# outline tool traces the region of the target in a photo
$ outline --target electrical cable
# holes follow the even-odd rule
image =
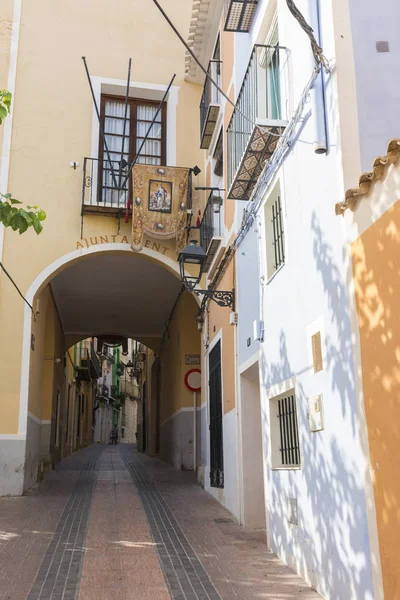
[[[160,344],[159,353],[157,354],[161,355],[162,349],[164,345],[167,334],[169,334],[169,326],[171,322],[179,301],[182,295],[185,290],[185,285],[182,285],[177,297],[172,308],[168,318],[165,323],[165,328],[161,340]]]
[[[178,30],[172,22],[159,3],[158,0],[152,0],[157,7],[171,28],[180,40],[201,70],[202,70],[206,77],[222,95],[226,99],[229,104],[233,106],[236,111],[247,121],[253,126],[255,126],[255,123],[237,107],[237,106],[218,84],[210,75],[207,70],[202,64]],[[277,137],[281,136],[278,134],[271,134]]]
[[[307,22],[302,14],[296,6],[293,0],[286,0],[287,5],[289,10],[298,22],[301,27],[305,32],[309,38],[316,63],[322,64],[328,74],[330,72],[330,68],[329,63],[323,53],[323,49],[318,44],[314,35],[314,31],[310,25]]]
[[[33,307],[28,301],[22,293],[17,285],[2,263],[1,261],[0,263],[0,267],[4,272],[5,274],[9,279],[17,291],[20,296],[29,307],[33,313]]]
[[[242,223],[234,239],[228,248],[217,269],[214,278],[208,288],[212,290],[216,288],[220,282],[237,249],[240,245],[245,237],[255,218],[265,195],[266,189],[280,167],[292,143],[295,136],[297,126],[300,121],[308,96],[313,85],[320,72],[320,68],[316,66],[310,79],[304,89],[299,103],[295,112],[288,124],[283,135],[279,141],[275,150],[271,158],[258,180],[250,201],[250,210],[245,210],[245,212]]]

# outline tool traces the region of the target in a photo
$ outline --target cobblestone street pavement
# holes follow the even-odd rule
[[[240,528],[225,509],[195,483],[193,474],[180,472],[158,460],[141,455],[130,445],[95,446],[78,452],[64,460],[55,471],[47,474],[44,482],[23,498],[0,498],[0,598],[11,600],[121,600],[222,600],[243,599],[309,600],[320,598],[275,557],[266,551],[265,536],[261,533]]]

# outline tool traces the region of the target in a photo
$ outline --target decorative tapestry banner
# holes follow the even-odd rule
[[[169,239],[176,238],[176,252],[179,253],[186,245],[187,204],[189,180],[189,169],[184,168],[152,166],[139,164],[133,167],[133,190],[132,223],[132,249],[139,253],[143,247],[143,238],[145,233],[151,237],[161,239]]]

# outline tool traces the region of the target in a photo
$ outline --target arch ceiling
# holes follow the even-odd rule
[[[164,333],[165,323],[181,287],[180,280],[160,265],[134,253],[120,254],[96,254],[82,261],[75,263],[57,275],[50,284],[65,334],[70,335],[89,336],[97,334],[116,334],[136,338],[158,338]]]

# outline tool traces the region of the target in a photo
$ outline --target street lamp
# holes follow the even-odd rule
[[[179,255],[178,260],[180,267],[181,280],[188,291],[203,296],[200,312],[203,313],[207,299],[211,299],[220,306],[229,307],[234,311],[235,309],[235,291],[223,291],[208,289],[209,290],[195,289],[201,279],[204,263],[206,259],[206,254],[201,246],[199,247],[196,240],[191,240],[188,246],[183,249]],[[194,275],[186,275],[186,265],[191,265],[194,269]]]
[[[189,291],[193,291],[195,287],[199,284],[201,277],[206,255],[202,247],[199,247],[196,240],[191,240],[188,246],[183,249],[179,255],[178,260],[180,267],[181,280]],[[194,265],[195,275],[186,275],[186,265]]]

